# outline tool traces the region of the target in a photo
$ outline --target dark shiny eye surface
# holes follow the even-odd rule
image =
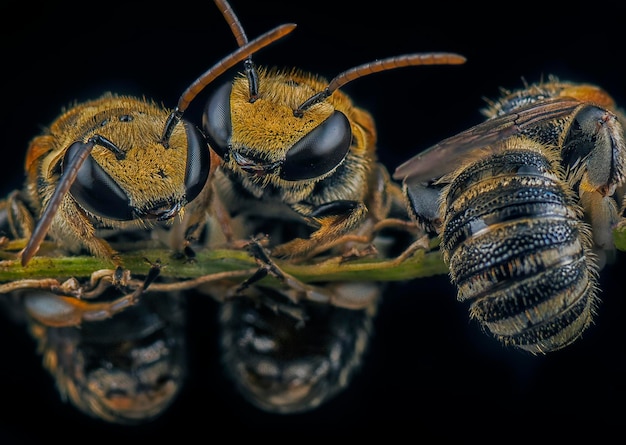
[[[185,177],[186,198],[188,202],[196,198],[203,188],[208,178],[210,167],[210,160],[209,153],[205,138],[194,125],[184,122],[187,135],[188,144],[187,149],[187,159]]]
[[[228,150],[228,146],[232,133],[232,128],[230,102],[230,98],[232,87],[231,83],[227,83],[222,86],[211,95],[207,103],[202,117],[204,130],[210,146],[219,156],[223,158]]]
[[[310,179],[318,177],[331,171],[341,163],[349,151],[352,138],[352,134],[350,124],[347,118],[343,113],[335,111],[329,118],[299,141],[288,151],[279,176],[285,180],[292,181]]]
[[[128,196],[124,191],[102,168],[92,157],[88,156],[80,168],[77,177],[70,189],[70,194],[82,208],[96,215],[115,220],[127,221],[134,219],[133,213]],[[66,152],[63,162],[65,166],[86,145],[80,142],[74,142]]]

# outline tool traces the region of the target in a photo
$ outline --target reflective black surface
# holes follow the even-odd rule
[[[221,439],[286,438],[292,443],[307,437],[363,439],[377,433],[404,436],[418,444],[428,438],[465,437],[479,440],[553,436],[566,437],[591,429],[596,437],[609,433],[622,434],[626,402],[626,313],[623,303],[625,254],[620,253],[617,263],[601,272],[602,300],[595,323],[575,345],[541,358],[504,348],[469,320],[467,307],[455,301],[455,291],[445,276],[390,285],[375,320],[374,334],[362,368],[346,391],[313,412],[288,416],[265,413],[250,405],[238,394],[219,363],[218,305],[207,297],[189,298],[189,377],[180,397],[160,419],[140,427],[121,427],[90,419],[59,399],[51,377],[44,370],[34,344],[22,327],[0,319],[2,401],[0,411],[0,444],[58,440],[65,443],[131,443],[197,437],[207,444]],[[512,89],[553,73],[565,80],[592,82],[604,87],[626,106],[622,12],[616,2],[580,10],[570,4],[550,12],[529,4],[498,19],[498,10],[434,3],[431,11],[416,14],[406,3],[366,6],[361,2],[344,2],[339,12],[335,2],[313,2],[310,9],[287,1],[232,3],[251,39],[279,23],[294,22],[300,26],[284,42],[278,42],[253,57],[257,64],[296,66],[332,77],[346,69],[379,58],[413,52],[439,51],[463,53],[468,59],[467,65],[405,68],[360,79],[342,88],[361,106],[373,112],[379,131],[379,157],[391,170],[417,152],[480,121],[484,97],[496,97],[500,87]],[[27,142],[75,100],[94,98],[106,91],[150,96],[172,108],[189,83],[237,45],[214,4],[185,2],[158,8],[152,2],[108,5],[99,4],[96,12],[65,7],[14,5],[19,11],[3,20],[20,20],[19,27],[0,26],[5,75],[1,124],[3,137],[2,190],[3,194],[20,185]],[[194,102],[185,117],[199,124],[206,94]]]

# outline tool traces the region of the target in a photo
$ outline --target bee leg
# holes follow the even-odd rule
[[[396,184],[391,182],[387,169],[378,164],[368,182],[369,197],[366,200],[368,211],[368,216],[377,221],[387,218],[393,207],[399,207],[404,208],[403,203],[403,198],[401,188]]]
[[[269,265],[261,265],[254,274],[240,284],[235,291],[235,294],[238,295],[242,293],[252,285],[257,282],[264,278],[268,275],[269,270],[268,269]]]
[[[12,239],[26,239],[30,237],[35,226],[35,221],[32,213],[28,207],[24,198],[19,190],[15,190],[9,194],[7,198],[0,203],[0,231],[9,234]]]
[[[245,290],[255,283],[266,277],[270,272],[277,278],[284,280],[285,273],[271,260],[267,249],[261,244],[267,240],[264,237],[263,239],[255,237],[244,245],[251,256],[253,256],[259,266],[255,273],[247,279],[242,282],[236,289],[235,294],[240,294]]]
[[[397,236],[399,231],[414,237],[420,230],[408,213],[406,202],[401,185],[391,182],[388,171],[381,164],[374,169],[369,181],[369,193],[365,201],[367,208],[367,214],[364,220],[357,229],[337,239],[332,245],[326,246],[326,249],[335,245],[344,244],[342,256],[345,260],[374,255],[387,255],[391,246],[389,242],[393,237],[393,243],[403,242]],[[394,233],[390,238],[389,233]],[[386,234],[381,235],[384,230]]]
[[[192,246],[196,240],[201,236],[200,234],[204,227],[193,226],[188,228],[184,237],[179,237],[175,234],[171,234],[171,240],[176,239],[183,239],[184,241],[180,241],[169,243],[173,250],[170,256],[176,260],[184,260],[185,263],[195,263],[196,259],[196,252]],[[176,227],[171,230],[175,232],[179,231]]]
[[[174,256],[185,258],[187,262],[195,262],[195,252],[192,246],[203,245],[205,238],[209,236],[208,232],[209,228],[209,214],[207,210],[214,198],[212,191],[212,185],[208,182],[199,194],[186,208],[182,220],[175,224],[170,231],[168,244],[174,251]]]
[[[109,302],[101,303],[90,302],[69,296],[60,296],[50,292],[42,291],[30,292],[25,295],[24,300],[27,311],[31,317],[46,326],[53,327],[79,326],[86,321],[97,321],[107,319],[137,303],[139,297],[143,291],[142,287],[133,292]]]
[[[339,285],[317,286],[309,285],[284,271],[272,260],[268,251],[262,244],[261,239],[253,238],[247,246],[248,250],[260,266],[256,273],[239,285],[237,293],[241,292],[268,275],[271,275],[281,281],[288,288],[281,293],[288,297],[293,303],[297,303],[302,299],[323,304],[328,304],[349,309],[363,309],[370,306],[374,297],[369,293],[359,292],[360,285],[352,286],[348,284]]]
[[[26,309],[30,316],[45,326],[56,327],[78,326],[84,322],[98,321],[110,318],[117,314],[138,303],[140,297],[148,287],[159,275],[161,266],[159,261],[153,263],[143,283],[133,291],[111,301],[103,302],[91,302],[71,296],[59,295],[49,291],[30,291],[24,296]],[[124,282],[124,270],[118,267],[112,276],[114,285],[118,279]]]
[[[104,239],[96,236],[94,227],[85,214],[80,211],[69,199],[63,204],[59,211],[64,213],[64,216],[55,219],[52,225],[50,232],[54,240],[68,240],[68,247],[73,251],[79,246],[84,245],[92,255],[102,258],[109,258],[115,266],[121,266],[121,260],[116,250]]]
[[[94,237],[89,240],[84,242],[88,249],[92,254],[101,258],[106,258],[110,260],[114,266],[118,267],[123,265],[120,257],[117,251],[111,247],[111,246],[108,242],[101,238]]]
[[[396,257],[392,260],[395,265],[398,265],[414,255],[418,251],[428,251],[430,248],[430,238],[428,235],[424,235],[413,242],[404,250]]]
[[[618,206],[616,200],[611,196],[603,196],[596,191],[584,191],[581,187],[580,196],[581,203],[584,210],[585,218],[591,226],[591,230],[593,241],[593,250],[597,257],[597,262],[601,270],[607,264],[612,263],[615,259],[616,253],[613,238],[613,229],[619,221]]]
[[[232,244],[235,237],[232,227],[233,226],[232,219],[229,212],[228,212],[218,194],[219,193],[213,193],[211,204],[212,213],[220,228],[221,232],[227,244]]]
[[[306,213],[297,207],[293,209],[303,215],[309,223],[318,228],[307,239],[297,238],[272,248],[272,255],[278,257],[305,257],[315,253],[323,251],[333,246],[343,236],[357,228],[363,221],[367,214],[367,208],[363,202],[344,200],[338,200],[318,207],[312,211]]]

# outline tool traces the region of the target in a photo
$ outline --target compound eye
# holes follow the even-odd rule
[[[186,196],[188,203],[196,198],[203,188],[208,178],[210,167],[210,160],[209,153],[205,139],[198,129],[194,125],[184,122],[188,140],[187,151],[187,159],[185,177]]]
[[[134,219],[134,213],[128,197],[124,191],[95,160],[92,156],[88,156],[79,169],[76,179],[70,188],[70,194],[81,207],[95,215],[114,220],[127,221]],[[86,145],[81,142],[74,142],[66,152],[63,162],[65,165]]]
[[[211,95],[207,103],[202,117],[203,123],[203,128],[206,134],[210,146],[222,159],[227,152],[232,133],[232,129],[230,103],[230,97],[232,88],[232,84],[229,83],[222,86]]]
[[[287,152],[285,161],[280,172],[280,177],[285,180],[292,181],[316,178],[331,171],[341,163],[349,151],[352,139],[352,134],[350,124],[347,118],[343,113],[335,111],[329,118],[299,141]]]

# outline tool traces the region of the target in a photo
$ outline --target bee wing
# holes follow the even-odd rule
[[[485,148],[497,142],[521,133],[537,124],[571,115],[581,105],[581,101],[570,97],[558,97],[538,101],[507,114],[494,117],[440,142],[432,146],[398,166],[392,178],[410,183],[427,182],[441,177],[457,168],[461,163],[464,155],[478,148]]]

